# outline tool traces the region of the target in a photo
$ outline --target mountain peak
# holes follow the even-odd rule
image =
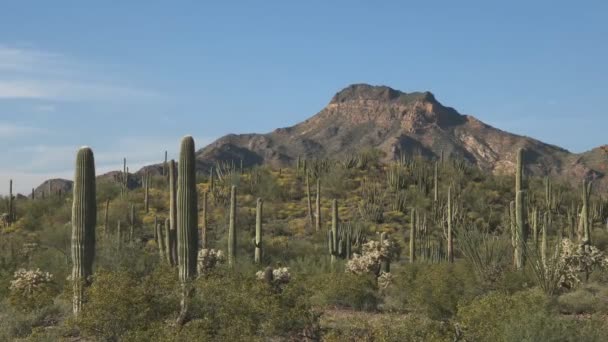
[[[406,93],[387,86],[376,86],[362,83],[360,84],[353,84],[348,86],[337,93],[332,99],[330,103],[336,104],[353,101],[363,101],[367,100],[380,101],[390,101],[399,102],[405,104],[417,101],[423,101],[436,102],[435,98],[433,94],[429,92],[420,92]]]

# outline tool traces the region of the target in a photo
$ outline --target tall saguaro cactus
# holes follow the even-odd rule
[[[516,192],[515,205],[515,229],[516,227],[515,236],[515,265],[516,269],[521,270],[525,267],[525,255],[524,250],[526,246],[527,232],[525,225],[525,218],[524,199],[525,193],[523,189],[523,169],[524,171],[523,159],[524,151],[520,148],[517,152],[516,184],[515,194]]]
[[[234,267],[236,260],[236,241],[237,241],[235,225],[236,215],[236,205],[237,207],[236,198],[236,186],[233,185],[231,188],[230,203],[229,223],[228,236],[228,262],[229,266]]]
[[[84,287],[88,285],[93,271],[93,264],[95,253],[95,231],[97,214],[96,199],[96,188],[94,155],[92,150],[88,147],[83,147],[77,152],[73,192],[72,221],[71,254],[73,265],[72,270],[73,292],[73,312],[75,316],[79,315],[82,309]]]
[[[582,186],[582,198],[583,204],[581,214],[581,218],[583,229],[583,239],[582,243],[585,245],[591,245],[591,233],[589,221],[589,202],[592,184],[591,182],[588,183],[584,178]]]
[[[198,241],[198,215],[196,179],[195,166],[196,166],[195,153],[195,145],[194,140],[191,136],[187,136],[182,139],[180,151],[180,157],[178,166],[177,209],[177,245],[178,267],[179,278],[182,285],[181,311],[178,320],[178,325],[183,324],[186,320],[188,309],[189,299],[192,293],[189,282],[196,275],[196,265]]]
[[[337,199],[332,199],[332,213],[331,230],[329,233],[329,245],[331,257],[331,261],[332,265],[336,260],[336,256],[338,255],[338,223],[339,219],[338,214],[338,208]]]
[[[307,204],[308,214],[310,226],[311,228],[313,224],[312,202],[311,198],[310,183],[309,181],[310,177],[309,172],[306,172],[306,184]]]
[[[177,182],[176,165],[175,160],[171,159],[169,163],[169,222],[170,235],[171,262],[170,260],[171,265],[177,265],[178,260],[177,259]]]
[[[263,205],[263,200],[258,197],[256,205],[256,217],[255,238],[255,242],[254,240],[255,247],[254,260],[258,265],[261,261],[262,255],[262,227]]]
[[[321,206],[320,194],[321,190],[320,184],[320,180],[321,179],[317,178],[316,189],[316,206],[315,211],[316,209],[315,222],[315,231],[320,231],[321,214],[321,210],[320,206]]]
[[[453,263],[454,261],[453,240],[452,221],[453,217],[452,202],[452,196],[451,192],[452,188],[451,185],[448,189],[447,210],[447,244],[448,262]]]
[[[13,182],[12,178],[9,182],[9,188],[8,207],[8,223],[10,224],[15,221],[14,220],[14,210],[13,193],[12,188],[13,190]]]

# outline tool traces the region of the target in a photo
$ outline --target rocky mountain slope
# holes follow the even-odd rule
[[[525,148],[526,171],[531,174],[565,178],[575,183],[585,178],[600,180],[599,184],[608,187],[603,175],[608,174],[608,146],[603,146],[581,154],[574,154],[562,148],[527,137],[509,133],[488,125],[469,115],[462,115],[452,108],[444,106],[429,92],[406,93],[384,86],[373,86],[365,84],[354,84],[338,92],[324,109],[307,120],[290,127],[280,128],[265,134],[230,134],[222,137],[197,152],[198,170],[205,173],[219,161],[233,161],[238,164],[242,158],[244,166],[266,163],[278,166],[293,165],[298,156],[305,158],[338,158],[353,154],[365,149],[374,148],[384,152],[385,161],[396,159],[403,155],[421,154],[426,157],[437,158],[441,155],[463,158],[484,170],[494,173],[513,173],[515,166],[515,155],[518,148]],[[146,167],[138,172],[161,173],[162,163]]]
[[[566,176],[572,179],[601,178],[608,170],[608,148],[604,147],[582,154],[574,154],[562,148],[544,143],[534,139],[509,133],[490,126],[469,115],[462,115],[452,108],[444,106],[430,92],[406,93],[384,86],[373,86],[365,84],[356,84],[343,89],[334,96],[326,107],[309,119],[290,127],[277,129],[268,134],[229,134],[198,151],[197,156],[201,168],[208,167],[219,160],[243,160],[246,165],[265,163],[280,165],[291,164],[299,156],[311,158],[324,157],[341,157],[370,147],[384,151],[386,160],[396,159],[402,154],[418,153],[431,158],[439,156],[442,152],[448,156],[463,158],[483,169],[495,173],[510,173],[514,171],[516,149],[521,147],[526,149],[527,172],[538,175]]]

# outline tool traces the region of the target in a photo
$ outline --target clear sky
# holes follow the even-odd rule
[[[181,135],[192,134],[200,147],[227,133],[264,132],[296,123],[318,112],[337,91],[352,83],[382,84],[405,91],[432,91],[440,102],[502,129],[530,136],[579,152],[607,143],[608,114],[605,106],[608,83],[608,1],[295,1],[152,1],[94,2],[91,1],[3,1],[0,13],[0,193],[6,193],[9,178],[14,178],[17,191],[26,192],[48,177],[71,177],[76,148],[84,144],[94,147],[99,172],[118,168],[124,155],[129,159],[132,168],[161,160],[165,149],[175,156]]]

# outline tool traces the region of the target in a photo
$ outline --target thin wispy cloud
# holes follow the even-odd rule
[[[0,140],[19,138],[29,135],[34,134],[39,134],[45,130],[38,128],[30,126],[7,122],[0,122]]]
[[[69,101],[91,101],[100,100],[107,101],[148,100],[159,97],[161,93],[130,84],[123,79],[113,78],[101,66],[87,63],[56,53],[31,49],[24,49],[4,46],[0,45],[0,99],[48,100]]]

